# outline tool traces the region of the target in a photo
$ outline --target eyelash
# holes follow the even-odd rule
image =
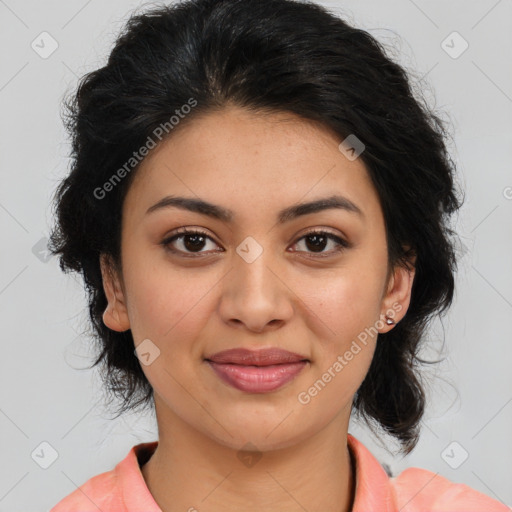
[[[202,257],[203,252],[199,252],[195,253],[191,252],[186,252],[172,248],[169,244],[178,239],[183,238],[188,235],[199,235],[209,239],[216,243],[206,232],[198,229],[194,229],[180,228],[176,233],[164,239],[161,244],[166,250],[184,257],[195,258]],[[307,257],[322,258],[327,257],[343,251],[351,246],[347,241],[334,234],[324,230],[313,230],[301,236],[293,245],[297,244],[301,240],[309,236],[316,235],[324,236],[331,240],[332,240],[339,244],[339,247],[326,253],[316,253],[312,252],[307,254],[314,255]],[[293,251],[296,252],[305,252],[303,251]],[[219,253],[223,251],[215,251]]]

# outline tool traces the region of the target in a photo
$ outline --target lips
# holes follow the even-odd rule
[[[216,363],[222,363],[235,364],[249,366],[267,366],[279,364],[296,363],[309,360],[304,356],[281,349],[276,348],[262,349],[256,351],[242,348],[236,348],[219,352],[206,359]]]
[[[310,361],[304,356],[281,349],[272,348],[255,351],[247,349],[233,349],[219,352],[205,359],[218,377],[226,384],[239,390],[252,393],[263,393],[276,390],[297,376]]]

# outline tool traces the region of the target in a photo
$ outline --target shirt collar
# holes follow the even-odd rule
[[[354,457],[356,468],[356,485],[354,502],[352,512],[366,512],[370,511],[389,512],[396,510],[396,501],[394,492],[390,482],[390,478],[382,466],[369,450],[357,439],[352,435],[348,433],[347,438],[348,446]]]
[[[125,459],[118,463],[115,469],[125,506],[127,512],[137,511],[154,512],[162,512],[160,508],[149,491],[140,468],[152,455],[158,445],[158,441],[154,441],[139,444],[132,447]]]

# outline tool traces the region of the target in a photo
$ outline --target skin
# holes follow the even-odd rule
[[[388,267],[385,225],[378,195],[360,158],[350,162],[338,148],[341,138],[323,126],[286,113],[257,114],[233,106],[196,118],[149,153],[138,170],[124,202],[121,251],[123,272],[116,272],[105,257],[101,258],[104,288],[108,301],[103,322],[116,332],[131,329],[136,346],[148,338],[160,351],[158,358],[142,368],[154,391],[160,445],[141,470],[148,487],[162,511],[307,511],[350,511],[355,484],[351,469],[347,435],[353,397],[369,369],[378,336],[370,336],[364,346],[308,404],[299,403],[298,394],[308,390],[367,327],[378,325],[380,334],[394,328],[382,322],[387,311],[395,311],[394,322],[401,321],[409,305],[414,270]],[[278,347],[304,355],[311,361],[293,380],[271,393],[245,393],[223,383],[204,360],[209,354],[235,347],[253,348]],[[170,207],[145,215],[148,208],[169,194],[199,198],[234,211],[234,220],[229,223],[195,212]],[[336,193],[349,199],[361,209],[363,216],[341,209],[326,209],[278,225],[276,214],[285,207],[326,197]],[[170,245],[192,256],[175,255],[160,244],[179,227],[200,228],[210,237],[194,251],[189,239],[177,239]],[[330,239],[319,255],[304,236],[322,228],[352,244],[338,253],[339,244]],[[249,263],[235,251],[248,235],[264,250],[258,258]],[[236,456],[249,441],[262,458],[249,467]]]

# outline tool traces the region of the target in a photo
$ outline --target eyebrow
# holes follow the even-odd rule
[[[364,219],[363,211],[354,203],[347,198],[339,195],[334,195],[329,197],[318,199],[310,202],[293,205],[284,209],[279,212],[277,217],[279,225],[285,223],[304,215],[315,213],[329,209],[339,209],[356,214]],[[174,196],[165,196],[146,211],[146,215],[166,208],[174,207],[190,211],[211,217],[228,223],[233,221],[234,217],[233,211],[197,198]]]

